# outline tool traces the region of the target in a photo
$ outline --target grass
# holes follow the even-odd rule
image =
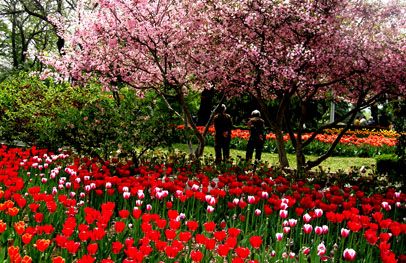
[[[320,167],[324,170],[329,170],[334,172],[340,170],[349,171],[353,167],[361,167],[363,166],[368,167],[372,165],[376,165],[376,160],[373,158],[344,157],[343,157],[331,157],[321,163]],[[271,165],[278,165],[278,155],[269,153],[262,153],[262,161],[267,162]],[[230,154],[233,159],[245,158],[245,151],[233,149],[230,149]],[[288,154],[287,156],[291,168],[296,168],[296,156],[292,154]],[[188,152],[186,144],[173,144],[174,148],[184,152]],[[205,155],[215,155],[214,148],[210,146],[206,146],[204,152]],[[306,156],[306,160],[313,160],[317,158],[317,156]],[[321,168],[312,168],[316,170]]]

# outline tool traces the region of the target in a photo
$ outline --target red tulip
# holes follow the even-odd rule
[[[230,248],[226,245],[222,244],[218,246],[217,250],[218,254],[222,257],[226,257],[228,254],[230,250]]]
[[[115,254],[119,254],[123,247],[124,247],[122,243],[118,241],[114,242],[112,244],[112,252]]]
[[[165,232],[166,238],[169,240],[173,240],[177,235],[175,231],[170,229],[166,229]]]
[[[65,259],[59,256],[55,258],[53,258],[52,263],[65,263]]]
[[[174,247],[168,246],[165,248],[165,252],[168,258],[175,258],[177,255],[179,251],[177,247]]]
[[[230,238],[229,236],[225,242],[225,244],[229,246],[232,249],[234,249],[237,244],[237,238],[233,237],[230,236]]]
[[[235,250],[235,251],[240,258],[245,259],[249,256],[250,252],[249,248],[239,247],[238,246]]]
[[[51,242],[51,240],[47,239],[39,239],[38,241],[37,239],[36,245],[37,249],[42,252],[44,252],[49,246]]]
[[[159,229],[163,229],[165,228],[167,224],[167,220],[165,219],[160,219],[156,221],[157,226]]]
[[[206,249],[211,250],[213,250],[214,249],[216,244],[216,240],[214,239],[206,238],[205,245]]]
[[[158,240],[155,244],[156,249],[159,251],[164,251],[165,249],[168,245],[168,243],[164,241]]]
[[[181,223],[180,221],[174,220],[170,220],[169,225],[169,226],[172,230],[176,230],[180,227]]]
[[[374,230],[369,229],[365,231],[364,236],[368,243],[372,245],[375,245],[379,238],[378,239],[377,232]]]
[[[22,242],[25,244],[27,244],[31,242],[33,235],[28,233],[25,233],[22,237]]]
[[[186,223],[189,230],[190,231],[196,231],[199,225],[197,221],[187,221],[187,223]]]
[[[227,236],[227,235],[226,231],[222,230],[223,231],[215,231],[213,234],[214,238],[219,242],[222,242]]]
[[[216,226],[216,224],[212,221],[205,223],[204,226],[206,231],[210,233],[213,232]]]
[[[87,250],[90,255],[94,255],[97,252],[98,248],[98,244],[96,243],[91,243],[87,246]]]
[[[124,231],[126,224],[123,222],[120,221],[116,222],[114,226],[117,233],[120,233]]]
[[[200,262],[202,260],[203,256],[202,252],[200,251],[192,251],[191,254],[191,258],[193,262]]]
[[[254,248],[259,248],[261,245],[263,241],[261,237],[259,236],[252,236],[250,239],[251,246]]]
[[[192,235],[190,232],[184,231],[186,232],[180,232],[179,235],[179,240],[182,242],[187,242],[191,239]]]

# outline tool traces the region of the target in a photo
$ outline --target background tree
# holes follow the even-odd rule
[[[0,59],[2,66],[0,70],[3,74],[3,79],[8,74],[16,71],[23,70],[27,71],[34,70],[41,70],[41,63],[34,57],[29,56],[29,51],[38,50],[50,50],[57,49],[61,51],[64,44],[62,39],[57,36],[57,28],[52,22],[57,18],[67,17],[76,8],[76,0],[3,0],[0,5]]]
[[[168,108],[184,121],[186,133],[191,132],[198,140],[198,146],[193,151],[189,142],[190,151],[197,156],[202,155],[205,143],[204,135],[198,131],[187,103],[187,95],[193,90],[199,89],[193,81],[192,68],[196,62],[195,58],[191,58],[192,52],[191,45],[195,40],[192,33],[197,27],[194,17],[195,13],[191,11],[194,6],[192,2],[176,0],[152,1],[135,1],[117,0],[111,1],[97,0],[88,5],[80,2],[75,20],[71,27],[75,30],[71,33],[66,31],[59,35],[69,43],[63,50],[62,56],[42,56],[42,61],[53,66],[56,71],[79,82],[97,81],[103,84],[107,89],[116,91],[125,85],[137,90],[141,99],[146,91],[155,90],[167,104]],[[181,107],[182,112],[176,111],[168,101],[174,98]],[[67,26],[59,22],[59,28]]]
[[[326,1],[322,0],[304,1],[248,0],[235,2],[225,1],[206,1],[201,10],[208,14],[206,24],[206,45],[198,41],[198,46],[211,46],[205,50],[207,61],[199,70],[203,73],[209,63],[215,63],[205,75],[206,82],[221,76],[223,82],[215,87],[234,97],[247,92],[256,98],[266,119],[276,133],[279,160],[282,167],[288,166],[283,138],[283,126],[289,131],[296,154],[297,166],[309,168],[316,166],[331,155],[336,145],[352,123],[357,112],[375,103],[381,98],[404,93],[405,38],[401,35],[405,27],[404,9],[395,2],[386,5],[364,1]],[[352,109],[332,123],[319,126],[309,139],[302,139],[303,125],[309,117],[309,108],[314,100],[325,99],[336,102],[345,101],[352,103]],[[314,161],[306,161],[302,149],[311,143],[318,133],[345,120],[347,124],[329,150]],[[297,98],[301,109],[296,122],[290,122],[291,98]],[[271,99],[276,99],[278,106],[274,114],[267,109],[267,101]],[[295,128],[291,123],[298,123]]]

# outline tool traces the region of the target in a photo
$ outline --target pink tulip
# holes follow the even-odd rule
[[[318,245],[317,250],[317,255],[320,256],[324,255],[326,252],[326,248],[324,244],[325,243],[322,243]]]
[[[348,236],[350,232],[350,230],[343,228],[341,230],[341,236],[344,238],[348,237]]]
[[[345,260],[352,261],[355,259],[356,253],[354,249],[350,248],[351,249],[347,248],[346,248],[343,253],[343,256]]]
[[[307,213],[304,215],[303,214],[303,219],[305,223],[309,223],[312,217]]]
[[[283,233],[276,233],[276,237],[277,241],[281,241],[283,238]]]
[[[248,196],[247,201],[249,204],[253,204],[255,201],[255,196]]]
[[[286,210],[280,210],[280,217],[283,218],[287,218],[288,214],[288,211]]]
[[[295,219],[289,219],[289,226],[291,227],[295,227],[297,223],[297,220]]]
[[[281,203],[280,207],[283,211],[284,210],[288,209],[288,204],[284,203]]]
[[[310,252],[310,248],[309,247],[305,247],[302,253],[302,254],[306,255]]]
[[[311,233],[313,228],[312,225],[308,224],[305,224],[303,227],[304,232],[307,234]]]
[[[137,195],[138,199],[143,199],[145,196],[142,190],[138,190]]]
[[[315,209],[314,213],[315,211],[315,217],[317,217],[317,218],[322,216],[323,214],[323,210],[321,209]]]
[[[315,232],[317,235],[321,235],[323,232],[322,227],[318,226],[315,227]]]

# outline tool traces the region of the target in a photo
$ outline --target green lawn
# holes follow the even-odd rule
[[[353,166],[358,167],[375,165],[376,163],[375,158],[367,158],[345,157],[331,157],[321,163],[322,170],[326,170],[335,171],[342,170],[349,171]],[[262,155],[262,160],[266,161],[272,165],[276,165],[278,162],[278,154],[264,153]],[[241,157],[245,158],[245,151],[231,149],[230,154],[233,159],[241,158]],[[296,157],[292,154],[288,154],[289,163],[292,168],[296,168]],[[175,144],[174,147],[175,149],[187,152],[187,148],[186,144]],[[204,153],[206,155],[214,155],[214,147],[206,146]],[[306,158],[311,160],[317,158],[314,156],[306,156]],[[314,168],[315,170],[319,168]]]

